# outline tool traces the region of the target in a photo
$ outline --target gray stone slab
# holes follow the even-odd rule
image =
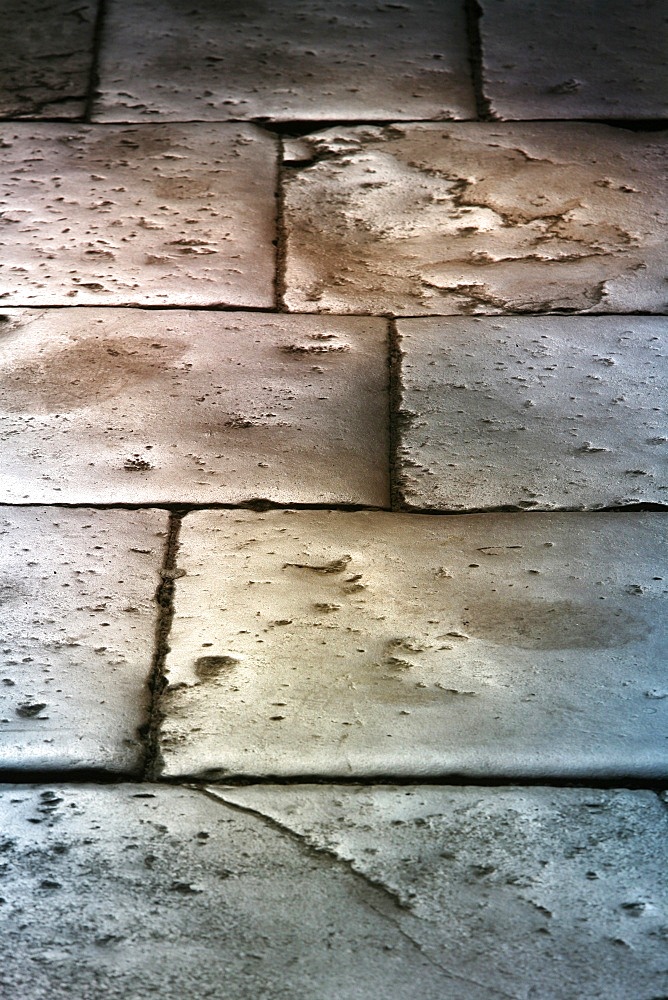
[[[293,167],[286,175],[287,290],[284,300],[290,310],[409,315],[522,312],[665,312],[666,214],[663,186],[666,132],[637,133],[608,126],[556,123],[464,123],[448,125],[422,124],[328,129],[290,145],[287,156]]]
[[[483,57],[483,87],[493,113],[503,119],[547,118],[642,119],[668,117],[668,77],[664,66],[668,47],[668,13],[662,0],[608,0],[604,3],[561,3],[557,0],[513,0],[511,7],[502,0],[480,0],[482,15],[480,26]]]
[[[146,723],[149,698],[147,684],[151,670],[156,619],[155,597],[167,526],[167,514],[159,511],[107,511],[48,508],[0,509],[0,620],[3,634],[0,649],[0,768],[6,771],[93,768],[134,774],[141,768],[143,753],[138,728]]]
[[[512,506],[522,509],[597,508],[649,502],[668,504],[668,417],[665,404],[668,397],[668,320],[657,317],[596,317],[429,318],[398,321],[399,349],[401,353],[399,437],[395,472],[400,502],[409,508],[454,511]]]
[[[434,119],[475,117],[475,103],[471,79],[463,5],[456,0],[413,0],[402,4],[331,0],[326,3],[296,0],[273,7],[257,0],[203,0],[138,0],[113,0],[108,4],[100,62],[100,94],[94,113],[97,121],[197,120],[304,120]]]
[[[383,320],[180,310],[79,309],[7,310],[0,328],[0,408],[3,460],[0,472],[0,501],[14,503],[37,502],[86,503],[238,502],[261,498],[284,503],[346,503],[389,506],[387,330]]]
[[[93,39],[98,0],[4,0],[2,7],[2,46],[0,50],[0,118],[78,118],[84,114],[93,58]]]
[[[480,780],[656,778],[668,774],[665,614],[666,517],[661,514],[510,514],[446,517],[375,512],[275,511],[262,514],[239,510],[200,512],[183,521],[166,687],[161,701],[163,770],[165,777],[377,777],[464,776]]]
[[[0,133],[3,156],[0,162],[2,237],[0,244],[0,305],[215,305],[270,308],[273,304],[275,213],[275,140],[252,125],[146,125],[133,127],[26,124],[6,124]]]

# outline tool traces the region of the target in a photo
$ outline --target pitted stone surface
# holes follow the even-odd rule
[[[294,167],[286,179],[287,280],[286,305],[293,311],[365,312],[404,315],[561,311],[578,312],[661,312],[665,311],[666,213],[662,187],[666,132],[641,134],[602,125],[552,123],[435,125],[424,124],[328,129],[289,146],[288,156]]]
[[[233,0],[222,5],[216,0],[139,0],[113,0],[108,4],[100,66],[100,97],[94,114],[98,120],[109,121],[258,119],[263,120],[304,120],[435,119],[476,117],[463,6],[458,0],[410,0],[402,4],[333,0],[317,4],[309,0],[296,0],[274,7],[258,0]]]
[[[254,126],[214,125],[77,126],[60,124],[11,124],[1,129],[0,202],[4,223],[0,245],[0,305],[231,305],[271,308],[274,300],[275,141]]]
[[[389,506],[386,325],[383,320],[202,311],[86,309],[6,310],[0,329],[0,406],[3,460],[0,472],[0,501],[80,503],[237,502],[260,498],[286,503],[348,503]]]
[[[52,117],[68,119],[83,116],[93,57],[93,39],[97,0],[4,0],[2,7],[2,45],[0,49],[0,118],[29,118]]]
[[[189,514],[183,521],[165,694],[161,700],[164,773],[167,777],[282,776],[465,776],[507,778],[657,777],[668,773],[668,757],[663,728],[668,702],[665,680],[666,517],[661,514],[518,514],[447,517],[371,512],[277,511],[260,514],[238,510]]]
[[[135,774],[143,762],[138,728],[145,723],[149,700],[147,684],[151,670],[156,614],[155,598],[167,527],[167,514],[157,511],[107,511],[46,508],[4,509],[0,511],[0,617],[3,625],[0,650],[0,768],[7,771],[96,768]]]
[[[401,361],[397,479],[401,503],[414,509],[459,510],[510,506],[536,509],[609,507],[643,502],[668,503],[667,457],[668,421],[665,404],[668,394],[668,320],[656,317],[545,317],[415,319],[398,321]]]
[[[668,116],[668,80],[664,63],[668,46],[668,12],[662,0],[608,0],[604,3],[584,4],[565,4],[555,0],[513,0],[511,8],[502,0],[480,0],[482,15],[480,24],[483,58],[483,86],[492,111],[498,117],[508,119],[536,118],[559,119],[573,118],[620,119],[664,118]]]

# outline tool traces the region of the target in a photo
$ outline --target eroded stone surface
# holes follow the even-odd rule
[[[183,521],[173,624],[167,661],[168,688],[162,698],[164,773],[168,776],[391,776],[602,777],[666,775],[668,762],[662,727],[668,705],[665,677],[665,516],[660,514],[518,514],[446,517],[371,512],[297,511],[257,513],[242,510],[193,513]]]
[[[86,309],[8,310],[0,327],[0,412],[2,419],[3,460],[0,475],[0,500],[7,502],[236,502],[263,497],[279,502],[389,504],[388,468],[387,335],[383,320],[222,312]]]
[[[555,0],[514,0],[511,8],[502,0],[480,0],[484,90],[494,114],[502,118],[596,118],[627,119],[660,118],[668,116],[668,79],[665,69],[665,55],[668,48],[668,13],[662,0],[608,0],[604,3],[586,4],[565,4]]]
[[[463,6],[456,0],[411,0],[400,4],[329,0],[325,3],[297,0],[274,7],[257,0],[228,0],[223,6],[216,0],[133,1],[115,0],[108,4],[100,66],[100,96],[95,112],[96,119],[108,121],[259,119],[282,120],[298,119],[333,120],[474,118],[475,114]]]
[[[0,767],[4,769],[98,768],[133,774],[142,766],[142,751],[138,728],[145,723],[149,699],[147,685],[152,663],[156,610],[154,602],[167,526],[167,514],[157,511],[106,511],[47,508],[0,509],[0,615],[3,639],[0,648]]]
[[[286,179],[287,275],[286,304],[294,311],[377,312],[404,315],[559,311],[584,312],[665,311],[666,215],[662,189],[665,132],[641,134],[601,125],[464,123],[452,125],[421,124],[331,129],[305,138],[287,152],[295,166]]]
[[[0,116],[4,118],[28,118],[53,117],[69,119],[83,116],[93,56],[93,39],[97,0],[4,0],[2,8],[2,46],[0,50]]]
[[[398,321],[401,362],[400,411],[397,477],[401,502],[415,509],[460,510],[512,506],[541,509],[601,507],[643,502],[668,503],[667,463],[668,421],[664,402],[668,396],[668,322],[661,317],[594,317],[430,318]]]
[[[182,124],[128,127],[12,124],[2,128],[0,172],[3,227],[0,248],[0,305],[212,305],[273,306],[275,141],[254,126]]]

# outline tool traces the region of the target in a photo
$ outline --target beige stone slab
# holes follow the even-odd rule
[[[476,117],[463,5],[456,0],[413,0],[401,4],[360,2],[356,0],[294,0],[273,7],[259,0],[203,0],[130,0],[113,0],[107,6],[100,62],[100,94],[93,114],[101,121],[209,120],[250,119],[282,121],[299,120],[439,119]]]
[[[7,310],[0,330],[0,439],[4,455],[0,475],[0,501],[80,503],[238,502],[261,498],[283,503],[344,503],[389,506],[387,327],[383,320],[203,311],[83,309]]]
[[[480,28],[483,58],[483,86],[493,114],[504,119],[567,119],[571,118],[628,119],[664,118],[668,116],[668,77],[665,66],[668,45],[668,12],[662,0],[607,0],[603,3],[562,3],[557,0],[513,0],[511,7],[502,0],[481,0]]]
[[[156,618],[155,598],[167,527],[167,514],[159,511],[110,511],[41,508],[0,509],[0,619],[2,630],[0,653],[0,768],[6,771],[95,768],[134,774],[141,768],[143,756],[139,728],[146,723],[149,698],[147,683],[151,672]]]
[[[84,114],[93,58],[93,39],[98,0],[4,0],[2,7],[2,45],[0,49],[0,118],[77,118]]]
[[[275,511],[262,514],[239,510],[188,514],[182,525],[174,619],[166,664],[168,685],[161,702],[164,775],[168,777],[418,777],[464,776],[480,780],[656,778],[668,772],[665,719],[668,701],[665,678],[666,518],[663,514],[517,514],[446,517],[375,512]]]
[[[665,312],[666,212],[663,191],[666,132],[636,133],[603,125],[552,123],[511,124],[465,123],[448,125],[418,124],[330,129],[307,137],[287,151],[293,166],[286,176],[287,286],[285,300],[290,310],[409,315],[522,312]]]
[[[79,126],[60,124],[7,124],[0,131],[0,211],[4,220],[0,240],[0,305],[211,305],[272,307],[274,300],[275,141],[251,125],[207,125]]]
[[[665,408],[668,397],[668,320],[657,317],[549,317],[429,318],[398,321],[401,358],[399,438],[395,473],[401,502],[410,508],[450,511],[508,506],[540,509],[597,508],[639,503],[668,503],[668,415]]]

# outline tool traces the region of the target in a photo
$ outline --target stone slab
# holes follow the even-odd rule
[[[547,317],[400,319],[398,345],[401,356],[398,447],[395,473],[402,505],[414,509],[453,511],[502,507],[545,509],[588,509],[640,503],[668,503],[668,418],[665,403],[668,398],[668,320],[657,317]]]
[[[665,68],[665,55],[668,48],[668,13],[662,0],[608,0],[604,3],[584,4],[566,4],[553,0],[513,0],[511,10],[503,0],[480,0],[483,86],[493,114],[502,119],[569,119],[578,118],[609,119],[647,119],[668,117],[668,79]]]
[[[108,4],[100,60],[100,94],[93,114],[100,121],[211,120],[359,120],[473,118],[476,112],[468,58],[468,45],[463,5],[456,0],[411,0],[402,4],[333,0],[324,3],[296,0],[275,7],[256,0],[228,0],[223,6],[216,0],[177,0],[167,4],[159,0],[114,0]]]
[[[143,754],[138,728],[146,723],[149,698],[147,683],[151,672],[156,618],[155,598],[167,527],[167,513],[158,511],[109,511],[42,508],[4,509],[0,510],[0,619],[2,630],[0,653],[0,770],[13,771],[104,769],[112,772],[131,774],[141,770]]]
[[[287,238],[286,304],[291,311],[412,315],[523,312],[661,313],[665,311],[666,213],[663,190],[666,132],[637,133],[608,126],[556,123],[464,123],[448,125],[422,124],[327,129],[290,145],[286,154],[292,166],[285,181],[285,222]]]
[[[1,502],[119,503],[233,503],[261,498],[284,503],[343,503],[389,506],[387,330],[383,320],[180,310],[79,309],[6,310],[0,331],[0,407],[3,460],[0,474]]]
[[[275,140],[252,125],[148,125],[132,127],[18,123],[1,128],[0,207],[4,223],[0,245],[0,305],[216,305],[270,308],[274,304],[275,171]]]
[[[93,58],[93,39],[98,0],[4,0],[2,8],[2,47],[0,51],[0,118],[78,118],[84,114]]]
[[[263,514],[238,510],[194,513],[183,519],[166,687],[161,700],[163,772],[167,778],[283,777],[448,779],[455,776],[481,780],[596,780],[657,779],[668,774],[665,606],[666,516],[661,514],[506,514],[450,517],[378,512],[274,511]]]

